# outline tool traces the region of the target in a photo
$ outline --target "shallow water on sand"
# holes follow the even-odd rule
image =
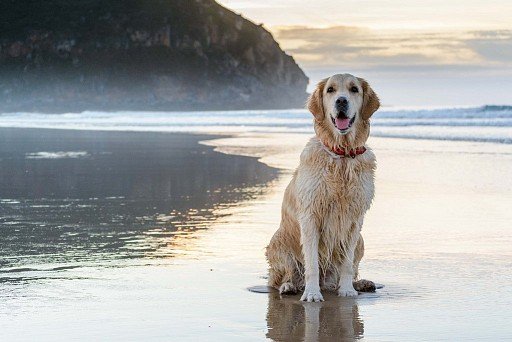
[[[283,170],[279,173],[253,159],[216,153],[195,143],[201,137],[151,134],[91,133],[36,131],[42,139],[30,140],[20,129],[7,138],[10,142],[20,137],[15,152],[0,144],[2,174],[0,295],[0,335],[2,340],[128,339],[232,341],[249,340],[305,341],[360,340],[377,341],[416,340],[506,340],[512,336],[512,229],[512,146],[483,143],[451,142],[371,138],[370,144],[378,157],[377,195],[363,227],[366,249],[360,272],[363,277],[386,285],[374,294],[364,294],[355,299],[339,298],[327,293],[325,303],[301,303],[298,296],[281,297],[275,292],[264,294],[249,292],[248,287],[265,284],[266,270],[264,248],[279,223],[281,197],[307,137],[303,135],[249,134],[203,142],[225,152],[259,156],[263,162]],[[49,177],[54,173],[61,175],[56,181]],[[68,145],[71,135],[77,145]],[[83,151],[88,154],[58,154]],[[19,175],[25,169],[30,176]]]
[[[212,153],[210,149],[196,143],[205,136],[154,134],[3,129],[0,133],[5,142],[0,147],[0,164],[2,177],[0,183],[0,222],[3,228],[0,232],[2,267],[13,275],[16,267],[28,268],[32,264],[43,264],[104,261],[111,258],[143,258],[172,256],[176,251],[162,244],[162,238],[178,236],[190,229],[205,229],[216,216],[214,212],[223,206],[251,197],[259,191],[247,187],[248,183],[261,186],[275,177],[276,171],[252,159]]]

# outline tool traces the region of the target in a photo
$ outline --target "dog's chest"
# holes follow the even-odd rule
[[[336,160],[324,166],[323,173],[323,183],[319,190],[318,196],[321,196],[327,199],[328,207],[335,210],[340,209],[345,212],[354,212],[365,211],[369,208],[374,196],[374,170],[372,166],[353,160],[346,160],[336,161]]]

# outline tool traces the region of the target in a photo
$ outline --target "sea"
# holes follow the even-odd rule
[[[89,111],[78,113],[44,114],[40,113],[8,113],[0,114],[0,127],[39,128],[118,131],[175,132],[220,133],[259,132],[292,133],[313,133],[311,113],[303,109],[292,109],[290,110],[250,110],[228,111],[196,111],[186,112],[122,111],[111,112]],[[384,107],[372,116],[372,136],[402,138],[448,140],[490,142],[510,144],[512,140],[512,106],[502,105],[486,105],[477,107]]]

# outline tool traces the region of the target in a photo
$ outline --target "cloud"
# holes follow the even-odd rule
[[[480,31],[438,31],[432,32],[385,30],[371,30],[366,28],[347,26],[338,26],[323,28],[314,28],[302,26],[279,27],[274,31],[278,40],[283,48],[294,56],[303,67],[334,66],[343,66],[353,68],[369,67],[416,66],[480,66],[484,65],[508,67],[512,66],[512,30]]]
[[[473,37],[467,40],[467,45],[487,61],[493,64],[509,64],[512,60],[512,31],[502,30],[497,31],[482,31],[472,32]]]

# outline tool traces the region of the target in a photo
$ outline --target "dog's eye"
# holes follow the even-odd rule
[[[328,87],[327,92],[327,93],[331,93],[335,91],[334,90],[333,87]]]
[[[358,93],[359,91],[357,87],[356,86],[352,86],[350,89],[350,91],[354,93]]]

